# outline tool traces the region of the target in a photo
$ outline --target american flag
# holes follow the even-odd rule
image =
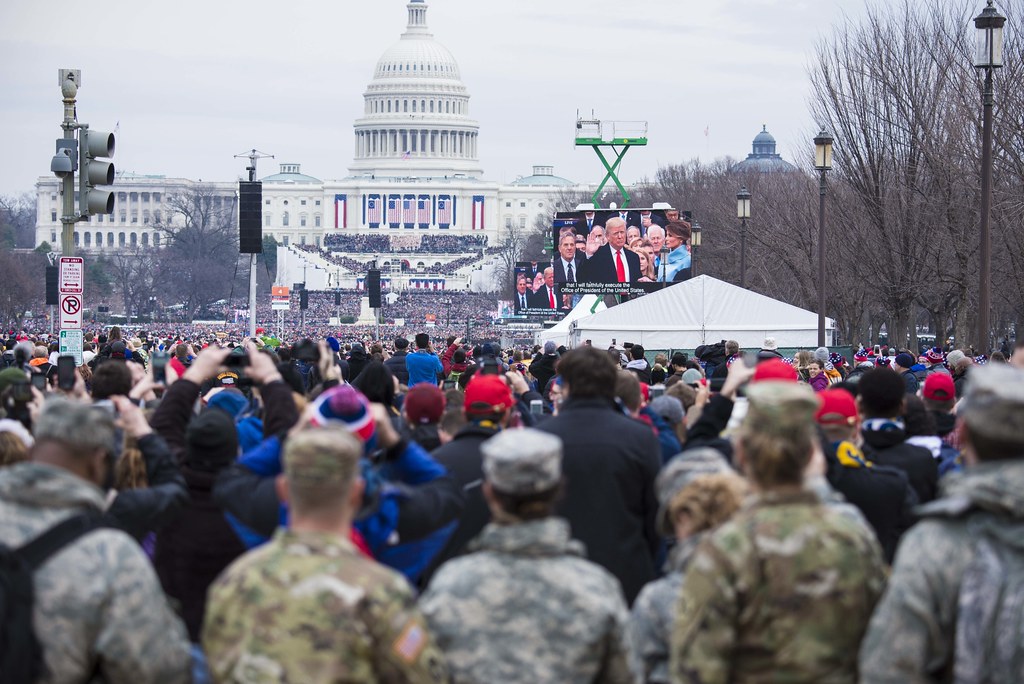
[[[442,196],[438,198],[437,205],[437,222],[440,227],[448,227],[452,222],[452,207],[453,203],[449,196]]]
[[[334,228],[347,228],[347,195],[343,194],[335,194],[335,201],[336,208]]]
[[[387,221],[390,226],[397,227],[400,223],[400,209],[398,196],[393,196],[388,199],[387,217]]]
[[[406,197],[403,201],[403,222],[407,228],[412,228],[415,223],[416,219],[415,200],[410,197]]]
[[[484,196],[479,195],[477,196],[473,196],[472,229],[475,230],[480,230],[484,229]]]
[[[417,201],[418,207],[418,218],[417,220],[421,228],[428,228],[430,221],[430,211],[429,196],[425,195],[420,195]]]
[[[378,195],[371,195],[367,202],[367,222],[372,227],[378,227],[382,220],[381,211],[381,202]]]

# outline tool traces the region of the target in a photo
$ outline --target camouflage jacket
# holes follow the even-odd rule
[[[190,682],[190,649],[183,623],[169,607],[155,573],[139,545],[123,531],[102,528],[76,540],[53,555],[34,574],[35,599],[33,621],[42,649],[47,674],[40,682],[80,682],[97,673],[105,682]],[[102,511],[106,503],[101,489],[63,469],[27,461],[0,471],[0,542],[11,547],[21,546],[62,520],[90,510]]]
[[[469,548],[475,552],[444,564],[419,602],[447,659],[454,682],[558,682],[564,684],[591,682],[633,682],[627,658],[627,609],[618,580],[602,568],[584,559],[582,543],[570,539],[569,522],[555,517],[513,525],[489,524]]]
[[[979,525],[985,525],[1005,543],[1018,549],[1024,548],[1024,458],[981,464],[948,476],[942,481],[943,497],[916,510],[924,518],[906,534],[898,550],[888,588],[872,619],[860,651],[862,682],[912,682],[953,681],[953,658],[961,579],[974,554],[973,542]]]
[[[210,669],[217,682],[434,682],[447,680],[444,664],[416,605],[410,587],[402,576],[360,554],[348,539],[329,533],[297,532],[279,528],[270,542],[235,560],[210,587],[202,638]]]
[[[822,504],[813,492],[769,493],[750,498],[733,518],[708,536],[696,551],[685,574],[672,635],[670,671],[673,682],[854,682],[856,678],[856,651],[884,583],[884,565],[878,543],[870,530]]]
[[[671,551],[666,565],[667,575],[647,584],[641,591],[632,607],[629,626],[631,668],[640,681],[652,684],[661,684],[669,682],[669,643],[676,612],[676,600],[682,587],[684,571],[704,534],[699,534],[678,543]]]

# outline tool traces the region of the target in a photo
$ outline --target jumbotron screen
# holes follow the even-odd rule
[[[513,287],[513,311],[517,315],[559,318],[572,309],[584,294],[639,296],[689,279],[691,275],[690,226],[674,209],[641,209],[560,212],[555,215],[552,228],[552,242],[555,247],[551,262],[521,263],[516,265]]]

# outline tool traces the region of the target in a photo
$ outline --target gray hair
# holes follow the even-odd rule
[[[113,418],[109,412],[92,406],[58,397],[54,397],[45,402],[38,418],[34,424],[34,436],[37,442],[48,440],[61,443],[74,453],[81,455],[90,454],[99,449],[110,450],[114,442],[115,430]]]

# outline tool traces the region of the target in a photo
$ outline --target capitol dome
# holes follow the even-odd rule
[[[364,93],[364,114],[355,123],[355,157],[349,171],[358,176],[417,178],[460,177],[478,177],[483,174],[479,164],[477,145],[479,123],[469,117],[469,92],[461,79],[458,65],[451,53],[434,39],[426,23],[427,4],[421,0],[411,0],[408,4],[408,24],[399,41],[385,51],[378,61],[371,81]]]
[[[797,171],[796,167],[783,159],[776,151],[777,143],[773,135],[767,131],[765,124],[760,132],[756,135],[752,144],[752,153],[748,155],[746,159],[736,164],[731,168],[731,172],[776,172],[780,171],[784,172]]]

